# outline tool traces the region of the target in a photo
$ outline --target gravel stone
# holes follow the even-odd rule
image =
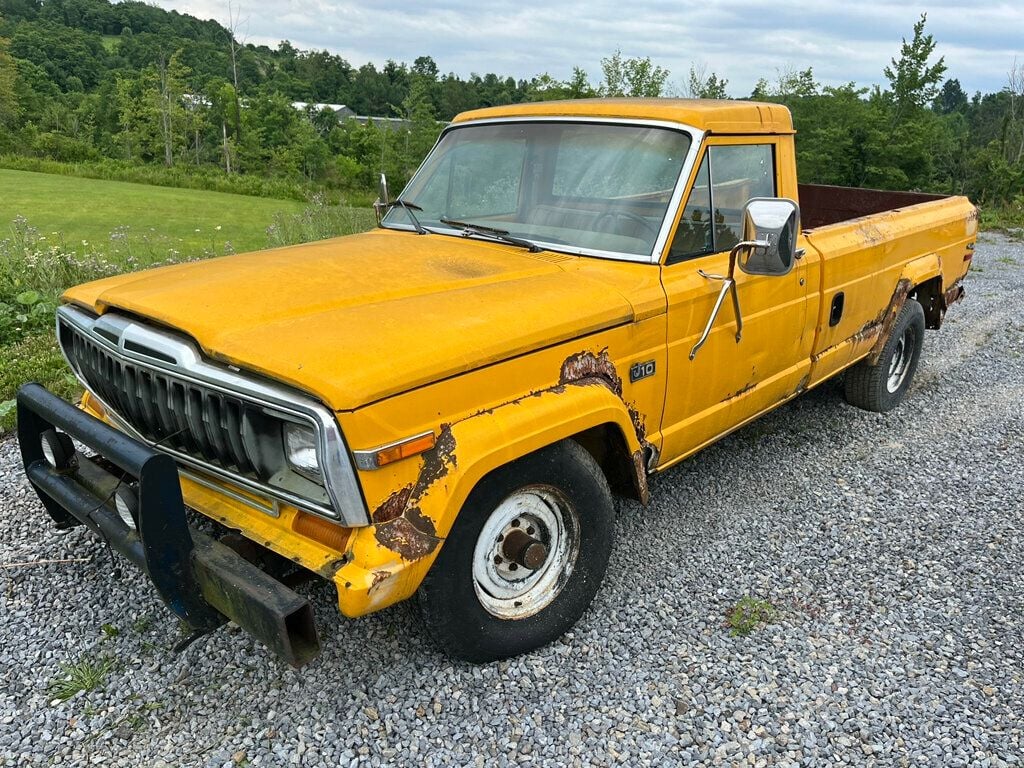
[[[356,621],[341,618],[327,583],[301,587],[313,602],[324,646],[319,660],[296,672],[236,628],[225,628],[173,656],[179,628],[143,576],[127,566],[117,576],[106,548],[86,529],[56,533],[22,474],[14,440],[0,443],[0,765],[209,766],[410,766],[811,765],[1021,765],[1024,752],[1024,584],[1020,565],[1024,560],[1024,245],[989,234],[978,245],[965,300],[950,311],[943,330],[927,334],[920,368],[906,402],[888,415],[869,414],[844,404],[840,381],[828,382],[653,480],[650,507],[620,501],[616,545],[608,575],[593,607],[566,637],[530,655],[480,667],[449,661],[426,638],[410,603]],[[103,657],[116,664],[101,687],[60,702],[47,689],[65,663]],[[745,636],[732,637],[724,623],[726,612],[747,594],[773,604],[774,620]]]

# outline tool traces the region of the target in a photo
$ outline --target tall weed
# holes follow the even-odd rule
[[[276,213],[272,224],[267,228],[268,246],[276,247],[319,240],[366,231],[373,224],[373,211],[349,207],[345,205],[331,205],[325,196],[319,193],[314,195],[309,205],[297,214]]]

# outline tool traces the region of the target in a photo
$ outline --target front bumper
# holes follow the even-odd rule
[[[192,528],[187,522],[177,467],[173,459],[120,432],[47,391],[40,384],[27,384],[17,392],[18,434],[24,469],[51,518],[61,530],[85,524],[128,560],[147,573],[166,605],[195,631],[206,632],[232,620],[293,666],[301,666],[319,654],[319,643],[309,602],[220,542]],[[76,465],[62,471],[55,468],[44,458],[40,437],[49,430],[60,430],[97,453],[96,458],[76,454]],[[137,498],[136,531],[123,522],[111,503],[116,490],[122,484],[133,484]]]

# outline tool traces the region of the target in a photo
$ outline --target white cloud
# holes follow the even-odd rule
[[[556,78],[568,78],[573,66],[581,66],[595,83],[600,78],[600,59],[620,48],[626,56],[647,56],[673,73],[670,82],[683,83],[692,63],[702,63],[729,81],[729,93],[746,96],[759,78],[774,79],[777,70],[813,68],[817,79],[835,86],[852,80],[862,85],[884,83],[883,68],[898,53],[902,37],[909,37],[922,8],[876,0],[848,3],[833,0],[774,0],[770,3],[747,0],[652,0],[636,8],[613,0],[571,0],[557,4],[532,0],[484,2],[453,0],[402,5],[357,3],[350,0],[271,0],[257,4],[233,3],[243,19],[240,30],[250,41],[274,46],[283,38],[300,48],[328,49],[357,66],[369,61],[379,66],[389,59],[410,63],[419,55],[433,56],[441,71],[465,75],[492,72],[524,80],[546,71]],[[998,3],[968,8],[963,0],[929,0],[927,30],[938,40],[937,54],[945,56],[949,77],[958,77],[967,92],[1001,89],[1015,57],[1024,61],[1024,4]],[[156,0],[156,5],[226,22],[228,3],[211,0]]]

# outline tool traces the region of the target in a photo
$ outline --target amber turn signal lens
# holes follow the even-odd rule
[[[434,433],[428,433],[410,439],[404,442],[383,448],[376,453],[376,465],[380,467],[424,452],[434,448],[436,440]]]
[[[335,550],[344,551],[351,533],[351,529],[345,528],[313,515],[299,511],[295,516],[292,527],[295,532],[321,543]]]

